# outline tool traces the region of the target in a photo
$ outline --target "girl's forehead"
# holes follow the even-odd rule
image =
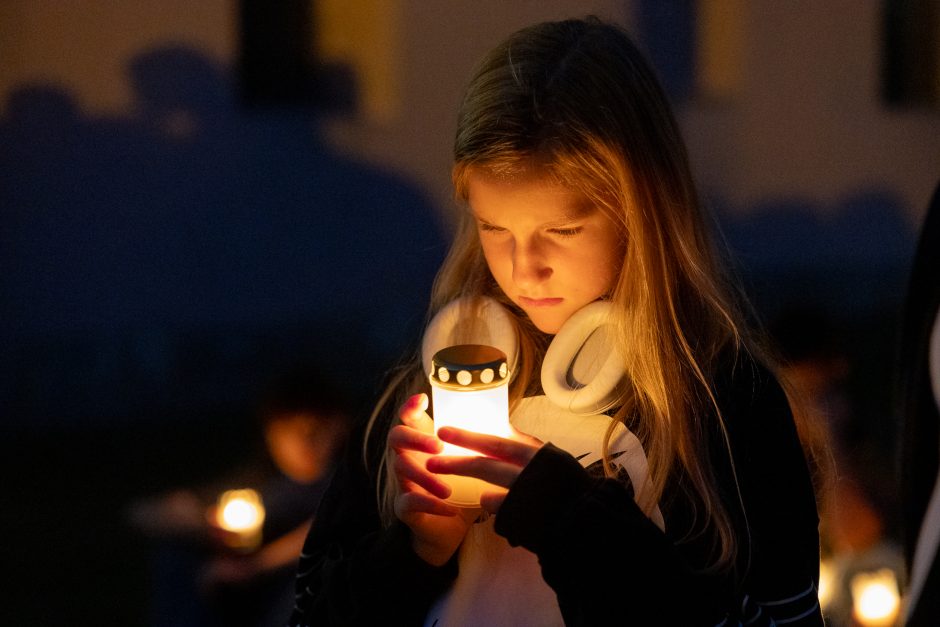
[[[559,180],[552,161],[544,156],[527,156],[509,157],[489,162],[467,164],[463,169],[463,174],[466,179],[474,178],[497,182],[509,183],[521,180],[542,180],[546,182]]]
[[[595,212],[597,208],[594,203],[580,192],[558,183],[552,179],[535,175],[517,176],[510,179],[488,176],[470,176],[467,181],[467,198],[470,210],[479,219],[496,219],[507,216],[525,215],[534,219],[553,221],[569,221],[582,218]]]

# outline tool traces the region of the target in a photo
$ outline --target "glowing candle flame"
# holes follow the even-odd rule
[[[243,549],[255,548],[260,541],[261,530],[265,516],[265,511],[260,496],[256,491],[248,489],[226,491],[219,498],[217,513],[217,523],[221,528],[234,534],[233,547]]]
[[[256,527],[259,521],[260,513],[256,505],[242,498],[235,498],[227,503],[222,511],[222,521],[225,528],[232,531],[238,531],[250,529]]]
[[[893,571],[889,569],[883,569],[868,573],[860,573],[851,579],[854,615],[861,625],[878,627],[894,625],[897,618],[900,606],[900,597],[897,580]]]

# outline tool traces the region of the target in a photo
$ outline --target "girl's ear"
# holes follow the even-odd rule
[[[510,313],[494,299],[483,297],[476,299],[465,297],[454,301],[443,307],[431,321],[425,332],[422,343],[422,365],[425,373],[430,373],[432,356],[439,350],[456,344],[485,344],[499,349],[507,355],[510,371],[514,371],[518,360],[518,340]]]
[[[553,339],[543,360],[541,375],[542,388],[548,398],[555,404],[577,414],[600,414],[622,403],[626,380],[626,373],[623,360],[614,337],[609,332],[612,328],[609,319],[611,304],[605,301],[596,301],[579,310],[568,319]]]

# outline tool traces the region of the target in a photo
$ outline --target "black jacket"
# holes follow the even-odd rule
[[[716,429],[708,442],[714,470],[738,534],[739,551],[734,570],[722,573],[702,573],[712,555],[709,533],[686,538],[696,514],[677,477],[670,481],[660,505],[668,530],[664,534],[636,507],[630,486],[614,479],[593,476],[568,454],[548,443],[522,472],[496,516],[495,532],[537,554],[544,579],[554,590],[567,625],[635,624],[640,625],[696,625],[737,624],[759,616],[753,625],[770,624],[770,619],[803,617],[790,625],[822,625],[816,594],[819,561],[818,520],[812,485],[786,397],[772,376],[746,359],[741,366],[729,370],[715,385],[733,453],[733,470],[722,435]],[[409,530],[399,522],[383,529],[376,507],[375,479],[363,470],[360,441],[351,447],[345,463],[325,497],[303,551],[298,578],[298,603],[290,625],[421,625],[430,606],[458,574],[456,559],[437,569],[425,563],[410,550]],[[380,433],[373,448],[377,460],[385,443]],[[740,495],[731,474],[737,474]],[[744,502],[747,525],[739,503]]]

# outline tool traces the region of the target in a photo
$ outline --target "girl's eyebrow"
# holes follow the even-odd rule
[[[481,222],[490,223],[490,221],[483,217],[478,214],[472,207],[468,205],[466,210],[470,217],[473,219]]]
[[[592,202],[585,198],[579,198],[565,206],[559,219],[547,222],[546,226],[555,226],[564,225],[582,220],[591,216],[598,210],[597,206]]]
[[[547,228],[555,228],[564,227],[587,219],[594,215],[598,210],[597,206],[586,200],[572,205],[565,210],[559,219],[546,222],[543,226]]]
[[[573,202],[566,212],[568,217],[573,220],[582,219],[594,214],[598,210],[598,206],[593,202],[586,198],[580,198],[575,202]]]
[[[591,216],[597,211],[597,206],[585,199],[574,203],[566,209],[563,216],[557,223],[568,223],[582,220]]]
[[[569,224],[589,217],[595,213],[598,209],[595,204],[586,199],[575,203],[573,203],[563,211],[562,215],[556,220],[552,220],[543,224],[543,226],[550,228]],[[472,218],[478,221],[489,224],[496,225],[496,222],[490,220],[482,216],[468,203],[466,208]]]
[[[558,228],[569,226],[573,223],[582,219],[587,216],[583,213],[580,215],[568,214],[558,219],[545,222],[540,225],[543,228],[549,229]],[[481,223],[491,226],[499,226],[498,221],[492,221],[480,216],[475,213],[471,212],[471,217]]]

